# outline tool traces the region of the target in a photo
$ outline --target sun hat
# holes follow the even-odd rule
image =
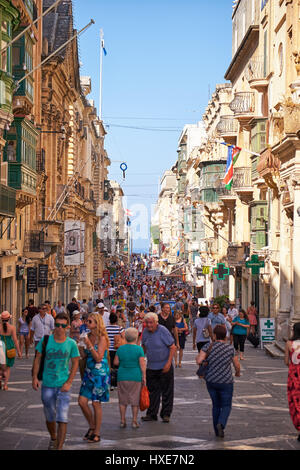
[[[1,313],[1,320],[9,320],[11,318],[11,314],[7,311],[5,311]]]

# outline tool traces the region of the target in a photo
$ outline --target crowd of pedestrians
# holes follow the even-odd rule
[[[194,350],[198,350],[195,367],[205,363],[208,367],[205,377],[207,389],[212,401],[213,428],[217,437],[224,438],[225,427],[231,412],[234,384],[231,364],[236,376],[240,375],[240,360],[244,360],[244,344],[249,333],[256,334],[258,313],[253,302],[247,311],[236,307],[234,301],[220,304],[213,299],[200,305],[186,285],[157,274],[148,274],[149,267],[141,266],[134,258],[130,269],[122,268],[108,284],[105,280],[91,298],[78,301],[75,297],[65,306],[60,300],[53,308],[48,300],[37,307],[30,301],[19,317],[17,330],[10,322],[11,316],[9,312],[1,313],[0,330],[0,387],[7,391],[10,374],[16,355],[29,357],[29,347],[34,344],[35,356],[32,371],[32,385],[35,391],[40,388],[47,429],[50,436],[49,449],[62,449],[66,437],[71,385],[78,370],[82,379],[77,402],[87,422],[87,430],[82,439],[91,444],[101,441],[102,409],[101,404],[109,401],[111,391],[117,388],[120,416],[120,428],[126,428],[126,410],[129,405],[132,409],[132,429],[139,428],[138,414],[141,389],[144,384],[149,390],[150,405],[141,420],[145,422],[161,420],[166,424],[171,420],[174,398],[174,368],[183,367],[183,357],[187,337],[191,336]],[[293,338],[287,343],[286,363],[289,367],[288,397],[292,420],[300,434],[299,394],[300,390],[299,372],[300,328],[295,324]],[[11,350],[16,350],[13,358],[8,355]]]

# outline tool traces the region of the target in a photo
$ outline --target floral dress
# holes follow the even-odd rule
[[[109,402],[110,377],[110,370],[108,360],[107,350],[105,350],[105,353],[101,362],[97,363],[92,356],[92,354],[89,350],[85,350],[87,357],[86,366],[80,390],[79,395],[83,396],[93,401],[98,402]],[[98,345],[95,345],[95,350],[98,351]]]
[[[292,342],[292,350],[290,353],[290,360],[288,376],[288,400],[290,415],[294,425],[298,432],[300,429],[300,339]]]

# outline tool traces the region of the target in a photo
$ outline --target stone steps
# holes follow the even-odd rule
[[[277,358],[284,359],[285,345],[285,341],[282,340],[282,341],[277,340],[272,343],[264,345],[264,350],[265,348],[266,353],[275,358]]]

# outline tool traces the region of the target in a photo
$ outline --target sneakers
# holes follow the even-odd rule
[[[170,421],[170,417],[166,416],[164,416],[163,418],[162,416],[162,421],[165,423],[169,423]]]
[[[53,440],[51,438],[48,446],[48,450],[56,450],[57,444],[57,440]]]

